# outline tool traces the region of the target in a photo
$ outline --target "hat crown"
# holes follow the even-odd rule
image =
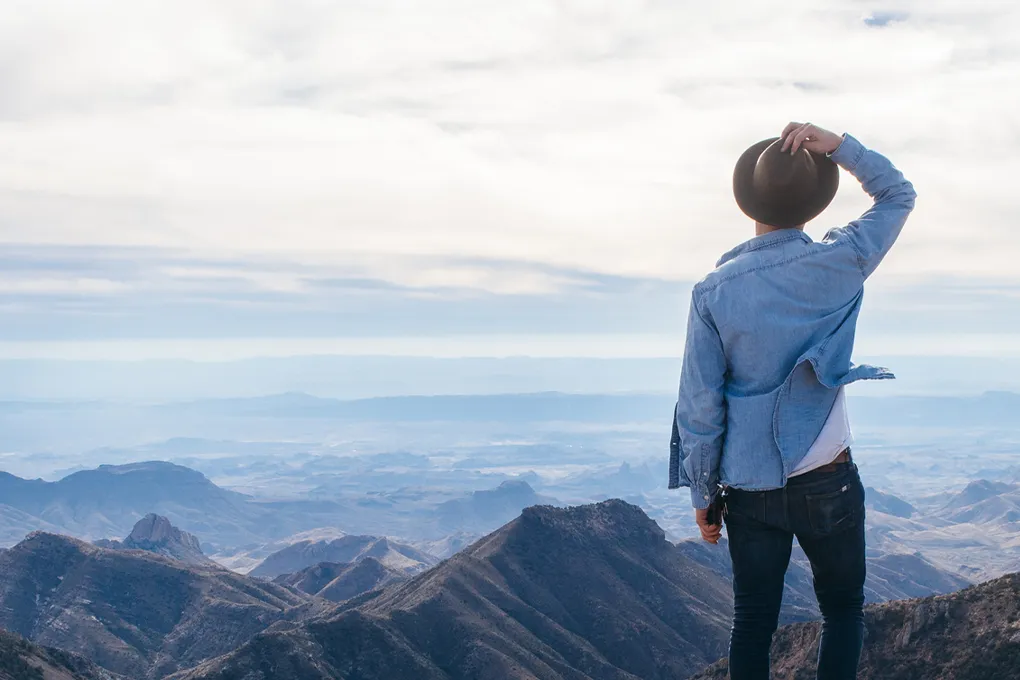
[[[793,154],[782,152],[782,139],[770,138],[754,143],[740,156],[734,169],[733,180],[734,196],[740,209],[747,215],[758,222],[781,228],[798,227],[816,217],[830,203],[838,188],[839,176],[837,165],[823,154],[814,153],[802,148]]]
[[[790,207],[809,199],[818,188],[818,172],[813,156],[804,148],[792,154],[781,151],[782,141],[778,140],[766,148],[758,158],[753,171],[752,178],[754,189],[761,200],[777,208]]]

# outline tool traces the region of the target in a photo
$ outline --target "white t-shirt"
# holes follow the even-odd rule
[[[829,415],[818,436],[806,455],[788,476],[792,477],[803,474],[822,466],[830,463],[845,449],[853,443],[853,436],[850,426],[846,405],[844,388],[840,387]]]

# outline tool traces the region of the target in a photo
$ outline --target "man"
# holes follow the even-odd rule
[[[725,254],[712,272],[694,287],[671,446],[670,488],[689,487],[702,538],[715,544],[721,536],[721,522],[709,509],[723,508],[733,568],[734,614],[729,657],[732,680],[769,679],[769,648],[778,620],[794,535],[811,561],[815,589],[823,619],[817,677],[822,680],[855,679],[864,635],[863,613],[865,570],[864,491],[849,449],[852,440],[843,388],[856,380],[893,378],[886,369],[850,363],[864,283],[894,244],[915,202],[914,188],[888,160],[848,135],[841,136],[811,124],[790,123],[780,136],[752,145],[738,160],[733,177],[734,196],[741,210],[755,221],[756,236]],[[875,204],[857,220],[831,230],[817,243],[804,233],[804,225],[828,207],[837,190],[840,166],[858,179]]]

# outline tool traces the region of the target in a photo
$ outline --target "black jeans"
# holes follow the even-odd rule
[[[767,680],[770,676],[770,644],[778,623],[786,574],[795,535],[810,561],[814,578],[814,587],[823,619],[817,678],[821,680],[853,680],[856,676],[864,636],[865,530],[864,490],[856,466],[851,462],[840,464],[836,471],[812,472],[791,478],[784,489],[762,492],[729,490],[725,518],[733,570],[734,616],[729,655],[731,680]]]

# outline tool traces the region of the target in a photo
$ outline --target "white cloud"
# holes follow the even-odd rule
[[[496,274],[463,267],[419,272],[405,266],[410,256],[519,260],[607,273],[682,279],[695,278],[751,229],[734,205],[728,188],[732,163],[743,147],[798,116],[851,131],[906,169],[919,191],[918,209],[885,271],[891,278],[947,275],[1015,280],[1018,208],[1013,185],[1020,169],[1019,11],[1015,3],[925,1],[873,5],[849,0],[696,4],[653,0],[469,0],[257,1],[199,2],[33,0],[6,2],[0,10],[0,242],[159,246],[257,261],[272,254],[369,274],[411,286],[475,285],[494,291],[541,292],[561,283],[523,267]],[[840,197],[814,231],[851,218],[868,204],[846,177]],[[295,285],[254,272],[271,289]],[[867,16],[896,16],[884,26],[868,26]]]

